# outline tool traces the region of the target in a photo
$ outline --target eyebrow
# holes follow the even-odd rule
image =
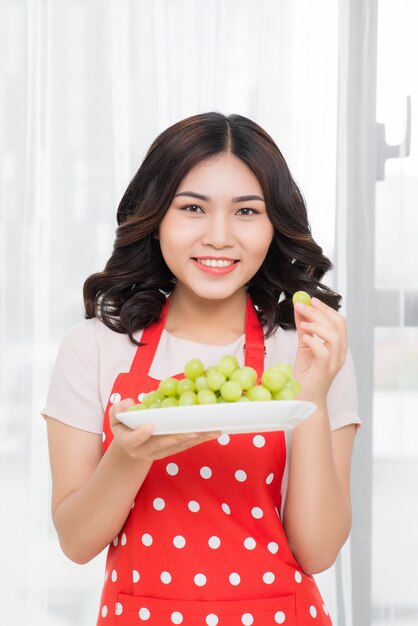
[[[260,201],[264,202],[264,200],[261,196],[255,195],[244,195],[246,196],[233,197],[232,202],[236,203],[250,201]],[[185,191],[179,193],[175,195],[175,197],[182,196],[187,196],[191,197],[205,201],[209,201],[210,199],[209,197],[192,191]]]

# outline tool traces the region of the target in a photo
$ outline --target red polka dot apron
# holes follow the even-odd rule
[[[290,551],[280,518],[281,502],[281,484],[286,457],[284,432],[224,435],[217,439],[154,462],[138,492],[125,525],[109,547],[105,579],[97,626],[173,626],[221,626],[330,625],[331,621],[314,580],[303,572]],[[156,389],[159,382],[148,375],[164,327],[168,306],[167,300],[160,320],[145,330],[129,372],[119,374],[115,381],[106,411],[104,425],[104,451],[112,439],[108,413],[112,402]],[[260,376],[264,368],[264,346],[263,331],[250,299],[247,301],[245,336],[245,364],[254,367]]]

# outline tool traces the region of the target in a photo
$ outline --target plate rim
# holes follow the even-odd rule
[[[186,427],[181,427],[174,430],[170,429],[168,424],[163,425],[157,424],[153,435],[172,434],[183,434],[197,432],[220,432],[232,434],[242,432],[248,433],[253,432],[264,432],[284,430],[291,430],[300,423],[306,420],[315,410],[316,406],[313,402],[306,400],[283,400],[273,401],[261,401],[252,403],[262,409],[264,405],[272,406],[272,402],[276,403],[280,403],[281,408],[288,406],[303,405],[308,412],[304,417],[290,416],[287,419],[283,418],[278,418],[277,423],[246,420],[239,424],[232,423],[228,423],[228,419],[224,417],[220,420],[220,425],[213,424],[194,428]],[[216,405],[212,404],[204,405],[193,405],[181,407],[169,407],[158,409],[151,409],[147,410],[147,416],[150,415],[150,419],[143,419],[143,413],[139,411],[143,423],[136,425],[127,424],[123,418],[127,417],[131,418],[135,411],[126,411],[117,413],[116,418],[129,428],[134,429],[138,428],[144,424],[153,424],[161,418],[173,419],[172,412],[181,409],[183,414],[189,412],[195,412],[197,408],[204,412],[213,411]],[[223,411],[228,406],[235,407],[235,412],[242,403],[236,402],[234,403],[222,403]],[[155,420],[151,419],[151,415],[155,415]],[[246,429],[241,431],[238,429]]]

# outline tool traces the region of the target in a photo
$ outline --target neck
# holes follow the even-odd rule
[[[203,299],[192,293],[187,293],[176,287],[170,297],[170,304],[165,329],[176,337],[197,341],[201,343],[218,344],[231,343],[240,337],[245,331],[245,320],[247,297],[245,289],[239,291],[227,299],[217,300]]]

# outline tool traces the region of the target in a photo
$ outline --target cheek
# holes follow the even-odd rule
[[[271,226],[271,228],[263,228],[258,231],[253,231],[250,237],[250,244],[253,248],[253,253],[259,258],[263,258],[265,257],[272,242],[274,237],[274,230]]]

